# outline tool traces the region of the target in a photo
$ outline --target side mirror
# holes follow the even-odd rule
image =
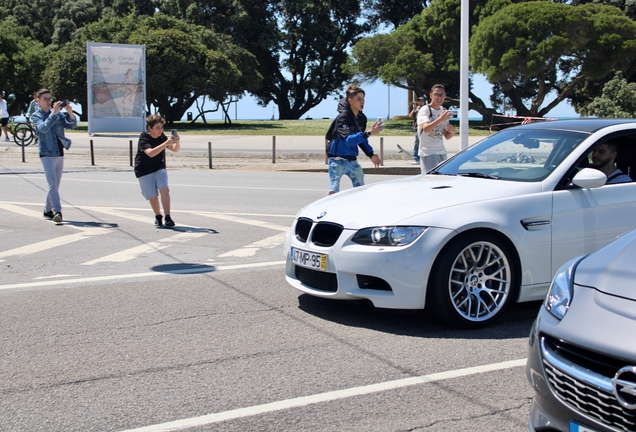
[[[576,174],[572,180],[572,183],[581,188],[597,188],[605,185],[607,180],[606,175],[600,171],[596,169],[590,168],[584,168]]]

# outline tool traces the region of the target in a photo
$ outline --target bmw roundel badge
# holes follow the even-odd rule
[[[324,212],[320,213],[317,217],[317,219],[320,219],[324,217],[327,213],[328,212]]]

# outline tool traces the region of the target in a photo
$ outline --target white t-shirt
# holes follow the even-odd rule
[[[1,103],[0,101],[0,118],[8,118],[9,116],[9,114],[7,110],[7,105],[6,100],[3,99]]]
[[[438,109],[432,109],[428,104],[420,108],[417,118],[418,131],[420,142],[420,146],[419,150],[420,156],[424,156],[436,154],[446,155],[446,150],[443,142],[444,130],[449,122],[442,122],[439,124],[432,130],[427,133],[423,132],[423,124],[430,123],[439,117],[439,116],[443,110],[443,106]]]

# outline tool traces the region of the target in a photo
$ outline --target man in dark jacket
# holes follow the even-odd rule
[[[364,173],[357,160],[359,146],[377,167],[381,164],[380,158],[373,153],[373,149],[368,142],[369,137],[380,133],[383,126],[376,121],[369,131],[365,132],[367,119],[363,112],[365,93],[357,84],[350,84],[346,90],[346,98],[341,100],[338,106],[339,114],[333,124],[335,130],[331,130],[327,137],[331,142],[327,152],[330,181],[329,195],[334,194],[340,190],[340,180],[343,175],[347,175],[351,180],[354,187],[364,186]]]

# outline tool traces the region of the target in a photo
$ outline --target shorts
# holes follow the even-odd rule
[[[423,174],[431,170],[441,163],[447,159],[447,154],[432,154],[430,155],[421,156],[420,161],[421,170]]]
[[[5,118],[1,118],[1,125],[2,127],[6,127],[8,124],[9,118],[7,117]]]
[[[161,189],[168,188],[168,178],[166,169],[161,169],[153,173],[148,174],[138,178],[141,189],[142,194],[147,201],[158,196]]]
[[[343,158],[329,158],[328,163],[330,182],[330,192],[339,192],[340,188],[340,180],[343,175],[346,175],[352,180],[353,187],[364,186],[364,176],[363,169],[356,160],[351,161]]]

